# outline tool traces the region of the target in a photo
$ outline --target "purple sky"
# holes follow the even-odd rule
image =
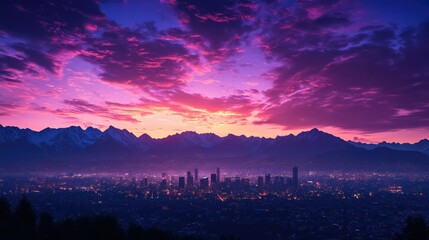
[[[316,127],[344,138],[369,142],[385,140],[390,141],[416,141],[429,136],[429,1],[371,1],[334,0],[314,1],[234,1],[224,0],[202,1],[149,0],[139,1],[18,1],[6,0],[0,2],[0,124],[31,128],[37,130],[49,127],[65,127],[70,125],[91,126],[105,128],[111,125],[129,130],[138,135],[145,133],[157,137],[188,130],[225,135],[229,133],[273,137]]]

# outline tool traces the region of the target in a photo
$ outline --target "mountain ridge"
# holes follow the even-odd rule
[[[321,131],[316,128],[294,135],[292,134],[270,138],[228,134],[225,138],[212,133],[204,133],[200,134],[192,131],[187,131],[170,135],[164,138],[157,139],[145,134],[137,136],[125,129],[119,129],[111,126],[104,131],[91,127],[84,129],[78,126],[71,126],[67,128],[46,128],[38,132],[30,129],[24,129],[0,125],[0,167],[21,163],[32,164],[46,162],[55,163],[85,163],[90,162],[98,166],[106,165],[119,166],[130,164],[148,167],[165,167],[170,165],[178,167],[192,166],[196,164],[257,168],[291,165],[335,169],[341,166],[345,168],[362,168],[359,163],[366,162],[372,166],[391,166],[397,169],[405,168],[409,165],[415,167],[429,166],[429,152],[425,152],[429,147],[429,142],[422,140],[417,147],[412,148],[413,144],[403,145],[399,144],[364,145],[360,143],[346,141],[334,135]]]
[[[159,140],[160,139],[164,139],[172,136],[179,135],[187,134],[206,135],[214,135],[219,137],[224,138],[230,135],[240,137],[238,136],[243,136],[247,138],[273,139],[280,137],[297,136],[310,133],[320,133],[336,137],[344,141],[346,141],[339,137],[324,131],[320,130],[317,128],[313,128],[309,130],[302,132],[296,135],[292,134],[284,135],[278,135],[275,137],[263,137],[255,136],[251,135],[247,136],[243,134],[237,135],[231,133],[223,137],[211,132],[198,133],[194,131],[189,131],[189,130],[181,132],[174,133],[162,138],[154,138],[147,133],[143,133],[138,136],[133,133],[128,131],[127,129],[123,129],[117,128],[111,125],[103,131],[95,127],[89,126],[85,129],[78,125],[72,125],[68,127],[60,128],[55,128],[47,127],[39,131],[37,131],[27,128],[21,128],[14,126],[7,126],[0,124],[0,130],[3,128],[13,128],[18,129],[24,131],[29,131],[33,132],[38,133],[42,132],[46,130],[56,130],[75,129],[79,129],[86,132],[92,130],[97,131],[101,133],[108,131],[110,129],[122,131],[125,131],[133,135],[134,137],[139,138],[143,136],[148,137]],[[410,144],[411,145],[421,143],[429,143],[429,138],[424,138],[414,143],[404,142],[405,143],[391,142],[384,141],[377,143],[367,143],[356,141],[347,140],[347,142],[359,145],[379,145],[383,144],[392,145],[406,145]]]
[[[358,147],[365,148],[363,149],[371,150],[380,147],[387,147],[391,149],[397,150],[410,151],[415,151],[423,153],[427,155],[429,155],[429,140],[425,138],[417,142],[413,143],[406,143],[388,142],[384,141],[379,143],[367,143],[348,141],[350,143]]]

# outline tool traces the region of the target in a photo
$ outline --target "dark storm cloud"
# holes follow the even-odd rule
[[[4,42],[4,49],[0,52],[0,56],[3,60],[0,66],[0,78],[5,81],[14,82],[22,82],[22,74],[29,74],[33,76],[39,76],[41,71],[46,70],[52,73],[58,73],[60,62],[57,55],[65,51],[78,50],[83,37],[88,34],[88,29],[93,29],[98,25],[102,24],[104,16],[99,9],[96,1],[18,1],[6,0],[1,2],[0,13],[0,29]],[[37,65],[40,69],[34,66]]]
[[[26,70],[27,68],[26,64],[20,59],[16,57],[4,55],[0,55],[0,81],[15,83],[18,83],[22,81],[14,75],[17,74],[13,71],[19,71],[21,72]]]
[[[33,63],[53,73],[55,73],[56,72],[58,68],[55,62],[56,60],[45,52],[41,51],[40,50],[36,48],[32,48],[27,45],[20,43],[18,44],[13,44],[12,43],[11,48],[19,52],[24,56],[22,60],[20,61]]]
[[[250,1],[237,1],[227,0],[211,1],[189,0],[180,0],[171,2],[181,21],[186,27],[189,35],[193,35],[193,38],[184,38],[190,43],[199,48],[207,59],[211,61],[218,62],[236,53],[244,40],[248,37],[247,34],[253,30],[252,23],[255,19],[256,15],[257,4]]]
[[[58,63],[53,56],[43,51],[40,51],[37,47],[33,46],[31,47],[22,43],[16,43],[8,45],[10,51],[6,52],[0,53],[0,79],[7,82],[21,83],[22,74],[28,74],[36,77],[39,76],[39,72],[36,68],[37,66],[43,69],[47,70],[52,73],[56,73],[59,68],[57,65]]]
[[[104,14],[100,11],[97,1],[88,0],[66,1],[51,1],[29,0],[5,0],[1,2],[0,15],[0,29],[14,37],[21,38],[33,41],[52,41],[64,34],[73,34],[84,33],[85,29],[90,24],[96,25],[100,19],[104,18]]]
[[[100,38],[91,39],[88,43],[89,47],[81,52],[82,57],[100,67],[102,71],[100,77],[106,81],[135,85],[144,88],[156,87],[160,88],[180,86],[184,84],[184,77],[188,71],[187,65],[193,65],[198,64],[198,57],[189,53],[182,45],[159,39],[150,40],[145,35],[138,32],[122,28],[112,27],[104,32]]]
[[[393,26],[364,27],[357,31],[350,31],[354,28],[346,13],[337,14],[333,8],[322,11],[313,9],[319,16],[311,20],[307,11],[306,18],[289,16],[271,23],[270,28],[265,31],[262,37],[262,45],[268,57],[279,61],[283,65],[271,71],[276,77],[272,88],[265,92],[269,99],[268,106],[260,115],[263,120],[257,123],[271,123],[283,125],[287,128],[305,128],[317,126],[330,126],[372,132],[383,131],[395,129],[425,127],[429,125],[429,64],[427,60],[429,53],[429,22],[425,22],[416,28],[399,29]],[[328,15],[337,17],[327,21],[321,19]]]
[[[293,23],[293,27],[296,31],[298,29],[308,31],[319,31],[325,28],[330,27],[346,25],[348,25],[350,22],[347,16],[341,13],[332,13],[328,14],[325,14],[315,19],[311,19],[305,18],[301,19],[294,24]]]

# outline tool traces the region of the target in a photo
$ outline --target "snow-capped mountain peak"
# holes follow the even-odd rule
[[[122,130],[114,127],[113,126],[109,126],[109,128],[104,131],[103,134],[104,136],[108,136],[112,138],[116,141],[124,145],[131,145],[136,144],[137,137],[132,133],[125,129]]]

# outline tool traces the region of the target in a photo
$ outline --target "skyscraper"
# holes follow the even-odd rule
[[[211,184],[212,186],[216,185],[217,181],[217,174],[213,173],[212,175],[211,173]]]
[[[192,175],[190,171],[188,171],[187,174],[187,180],[186,178],[187,182],[187,188],[193,188],[193,186],[194,180]]]
[[[281,176],[274,176],[273,185],[274,189],[276,190],[280,190],[282,186],[281,180]]]
[[[216,175],[217,177],[216,181],[217,180],[216,182],[220,182],[220,169],[218,166],[217,170],[216,174],[218,175]]]
[[[265,177],[265,185],[268,186],[271,184],[271,175],[270,174],[266,174]]]
[[[197,183],[199,179],[198,172],[198,168],[195,168],[194,173],[194,179],[196,183]]]
[[[298,186],[298,167],[294,167],[293,170],[293,177],[292,182],[293,186],[296,186],[294,187]]]
[[[142,186],[143,188],[147,188],[148,184],[148,179],[147,178],[143,178],[142,182]]]
[[[202,177],[204,178],[200,179],[200,188],[203,189],[208,189],[209,185],[209,179],[206,177]]]
[[[179,189],[184,189],[185,187],[185,177],[179,177]]]
[[[262,187],[263,185],[263,177],[262,176],[258,176],[258,180],[257,183],[258,187]]]
[[[167,189],[167,181],[164,177],[164,180],[163,178],[160,185],[160,189],[164,190]]]

